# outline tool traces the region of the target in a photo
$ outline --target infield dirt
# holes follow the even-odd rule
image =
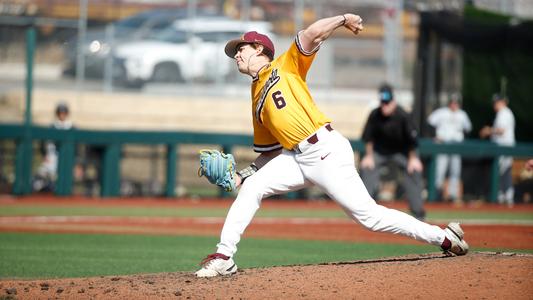
[[[205,278],[196,278],[193,274],[184,272],[122,276],[44,280],[0,280],[0,299],[533,299],[533,255],[477,252],[461,257],[446,257],[439,253],[360,261],[332,263],[320,265],[290,266],[239,270],[237,274],[229,277]]]

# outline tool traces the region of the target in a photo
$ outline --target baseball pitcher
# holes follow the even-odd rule
[[[355,168],[353,150],[348,140],[335,130],[330,119],[321,112],[313,100],[306,83],[306,75],[322,43],[338,28],[344,27],[356,35],[363,30],[362,19],[357,15],[348,13],[343,15],[318,20],[297,34],[290,48],[274,60],[275,48],[269,37],[254,31],[245,33],[241,38],[229,41],[225,48],[225,53],[236,61],[238,71],[252,78],[251,90],[254,137],[254,150],[260,154],[253,163],[245,169],[234,172],[232,157],[212,151],[203,152],[199,175],[205,175],[212,182],[217,182],[227,190],[240,187],[238,195],[231,207],[226,218],[216,252],[206,257],[202,262],[202,268],[194,274],[199,277],[209,277],[235,274],[238,268],[232,258],[236,252],[241,236],[259,208],[263,198],[304,188],[313,185],[318,186],[340,205],[349,216],[369,230],[399,234],[438,246],[447,254],[464,255],[468,250],[468,245],[463,239],[463,231],[458,223],[450,223],[446,229],[424,223],[405,213],[378,205],[366,190]],[[227,172],[216,178],[208,174],[221,174],[216,170],[228,166]]]

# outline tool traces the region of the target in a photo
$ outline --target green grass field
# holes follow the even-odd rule
[[[47,278],[78,277],[184,271],[190,272],[198,268],[198,263],[205,255],[214,252],[218,237],[177,236],[157,235],[73,234],[59,234],[17,233],[5,232],[0,234],[0,278]],[[423,244],[415,245],[380,244],[326,241],[281,240],[246,238],[241,241],[236,258],[239,267],[244,268],[302,264],[312,264],[339,261],[350,261],[439,251],[435,247]],[[197,208],[137,207],[126,207],[116,206],[104,207],[26,205],[0,207],[0,216],[146,216],[179,217],[224,217],[227,209]],[[506,222],[510,220],[531,223],[533,219],[533,214],[519,211],[508,212],[439,210],[428,213],[429,219],[449,220],[486,220]],[[281,217],[346,218],[342,211],[329,209],[322,210],[294,208],[272,209],[264,208],[258,213],[257,217]],[[493,250],[495,249],[471,249],[475,251]],[[517,251],[512,249],[497,249],[501,251]],[[533,252],[530,248],[523,252]]]
[[[0,278],[40,278],[73,277],[184,271],[192,271],[198,268],[198,264],[205,255],[213,252],[218,239],[213,237],[133,235],[71,234],[0,233]],[[383,257],[413,253],[426,253],[435,251],[435,247],[427,246],[344,243],[340,242],[276,240],[246,238],[239,244],[240,250],[236,256],[239,267],[243,268],[316,263]]]

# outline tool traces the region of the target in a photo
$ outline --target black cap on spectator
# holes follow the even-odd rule
[[[67,114],[69,113],[69,109],[67,105],[64,103],[59,103],[58,105],[57,103],[56,110],[56,115],[60,113],[67,113]]]
[[[389,102],[393,100],[394,99],[392,87],[389,84],[385,83],[381,85],[379,89],[379,98],[381,102]]]

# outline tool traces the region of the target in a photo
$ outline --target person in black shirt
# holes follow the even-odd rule
[[[379,89],[380,107],[373,110],[370,114],[364,129],[362,138],[365,143],[365,153],[360,165],[362,179],[371,196],[376,199],[378,193],[380,180],[380,168],[386,164],[395,163],[401,171],[405,172],[403,183],[411,212],[415,217],[421,220],[425,219],[425,213],[421,194],[422,190],[422,174],[423,166],[417,154],[417,131],[407,112],[398,105],[394,98],[392,87],[384,83]]]

